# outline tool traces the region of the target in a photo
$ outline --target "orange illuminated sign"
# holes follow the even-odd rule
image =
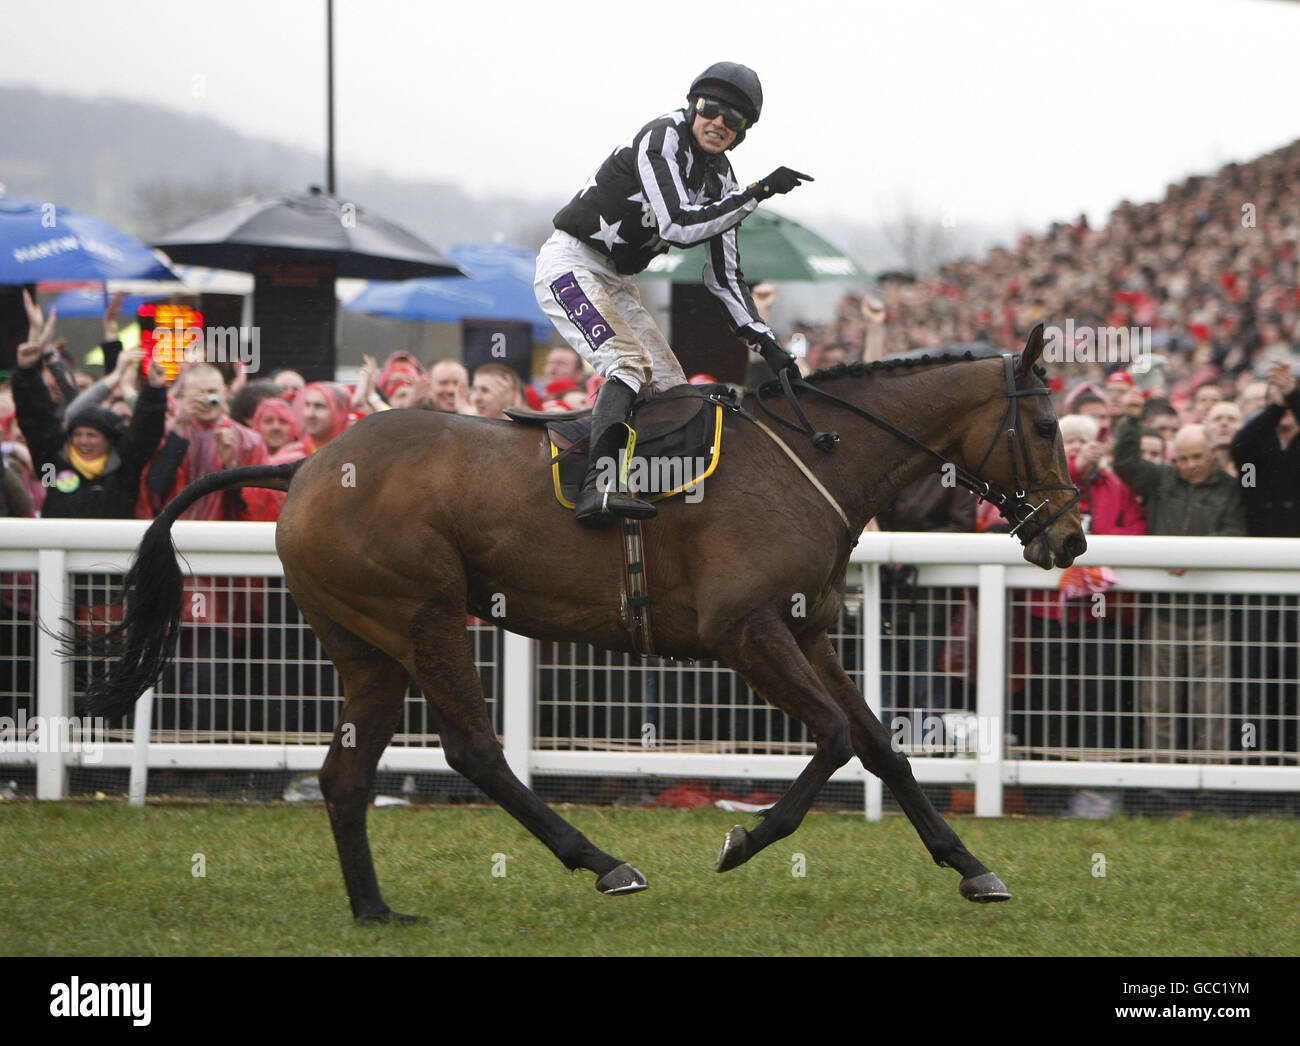
[[[187,349],[193,347],[199,350],[200,358],[204,342],[203,317],[199,311],[186,305],[162,303],[140,305],[138,315],[141,321],[142,374],[146,374],[153,358],[157,358],[163,363],[169,383],[175,380],[186,357]]]

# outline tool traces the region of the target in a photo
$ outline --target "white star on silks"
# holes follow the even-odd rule
[[[628,201],[636,203],[645,203],[646,199],[643,191],[638,191],[627,198]]]
[[[608,251],[616,244],[627,244],[625,240],[618,235],[618,231],[621,225],[621,220],[611,225],[607,223],[602,215],[597,215],[600,226],[599,231],[588,238],[598,239],[604,242]]]

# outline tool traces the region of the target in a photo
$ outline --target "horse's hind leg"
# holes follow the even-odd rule
[[[805,654],[834,699],[849,719],[853,748],[866,769],[880,778],[888,786],[937,864],[954,868],[963,876],[959,891],[969,900],[984,902],[1010,900],[1010,892],[1000,879],[970,853],[920,789],[905,755],[895,748],[887,731],[869,708],[860,692],[844,671],[826,634],[822,633],[803,643]]]
[[[400,663],[321,614],[302,609],[343,680],[345,700],[326,760],[319,775],[353,915],[358,920],[413,920],[390,910],[381,897],[368,842],[366,818],[377,765],[400,720],[410,676]]]
[[[634,893],[647,888],[646,880],[635,868],[600,850],[538,798],[510,770],[490,720],[466,631],[464,606],[446,606],[429,601],[416,613],[411,626],[416,680],[435,713],[447,762],[505,809],[554,853],[568,869],[585,868],[598,875],[597,889],[604,894]]]

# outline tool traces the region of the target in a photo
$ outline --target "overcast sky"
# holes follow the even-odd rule
[[[1300,5],[1274,0],[912,0],[884,3],[746,0],[740,3],[664,0],[631,4],[336,0],[336,96],[340,194],[361,168],[453,180],[474,191],[566,200],[609,152],[648,120],[680,104],[693,77],[717,59],[744,62],[759,72],[767,98],[761,122],[731,157],[742,183],[785,163],[817,178],[781,201],[783,211],[809,220],[838,215],[863,223],[895,217],[901,209],[956,222],[1040,225],[1085,211],[1099,221],[1120,198],[1157,199],[1170,181],[1264,153],[1300,137],[1296,81]],[[120,0],[43,0],[5,6],[0,82],[89,97],[114,96],[206,115],[248,134],[324,150],[325,0]]]

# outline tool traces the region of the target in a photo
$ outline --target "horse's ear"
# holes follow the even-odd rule
[[[1038,323],[1030,333],[1020,361],[1020,373],[1027,374],[1032,373],[1032,369],[1038,362],[1044,347],[1044,324]]]

